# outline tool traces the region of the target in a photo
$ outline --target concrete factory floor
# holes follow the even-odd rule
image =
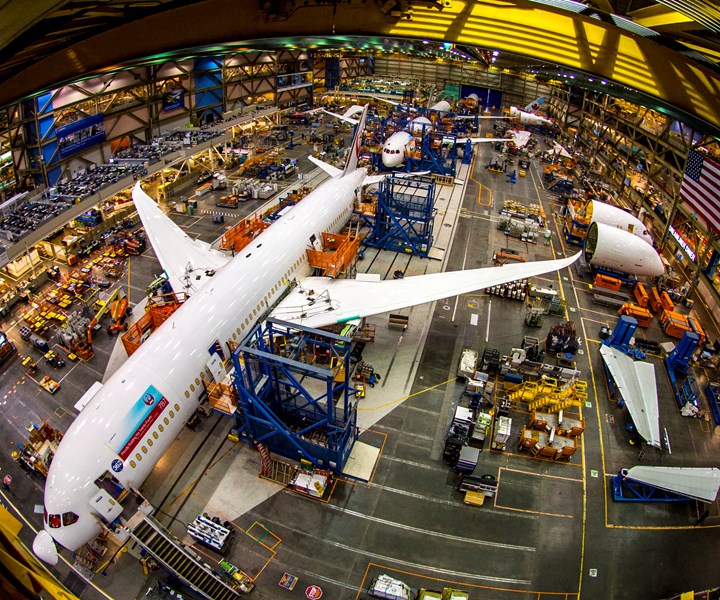
[[[609,401],[600,355],[598,332],[601,326],[615,327],[617,313],[593,303],[588,284],[574,269],[533,279],[538,285],[560,289],[582,342],[576,365],[589,385],[586,407],[569,409],[568,415],[587,419],[578,450],[566,463],[540,459],[518,452],[517,438],[529,418],[526,404],[513,403],[511,436],[505,452],[492,450],[487,439],[474,474],[494,476],[499,483],[495,497],[479,507],[465,505],[454,474],[442,458],[445,437],[456,406],[470,402],[455,374],[462,348],[497,348],[503,356],[520,346],[524,335],[543,338],[560,317],[546,317],[542,329],[525,326],[526,303],[478,292],[402,311],[409,319],[408,330],[388,327],[387,314],[367,319],[377,330],[375,342],[367,345],[363,357],[383,378],[359,403],[360,440],[381,450],[369,484],[339,478],[326,502],[313,500],[259,478],[260,460],[255,449],[226,440],[232,420],[215,414],[201,420],[196,432],[185,428],[143,486],[142,492],[159,511],[158,517],[173,533],[189,542],[184,525],[203,512],[231,521],[237,529],[235,542],[225,558],[256,579],[255,598],[301,598],[310,584],[321,587],[327,599],[365,598],[370,579],[384,572],[403,580],[414,589],[452,587],[468,590],[471,598],[513,599],[655,599],[719,584],[712,559],[720,550],[718,503],[714,503],[702,527],[695,524],[706,507],[696,502],[639,504],[613,502],[610,478],[620,470],[638,464],[638,448],[629,444],[626,410]],[[483,168],[493,150],[482,146],[471,165],[458,168],[463,185],[440,187],[431,260],[367,248],[357,270],[391,278],[397,269],[408,275],[491,266],[494,251],[509,247],[532,261],[574,254],[578,249],[564,245],[552,195],[542,189],[542,167],[534,160],[526,177],[513,184]],[[101,379],[115,339],[98,334],[95,361],[66,366],[59,393],[51,396],[28,380],[17,360],[3,367],[0,395],[4,408],[0,431],[6,441],[23,441],[27,424],[46,420],[65,431],[75,415],[72,406],[93,381]],[[666,427],[673,454],[647,450],[642,465],[716,466],[720,440],[711,421],[681,417],[660,359],[650,357],[656,368],[662,427]],[[141,598],[158,573],[146,580],[137,561],[124,553],[103,577],[97,574],[87,587],[71,574],[68,582],[82,598]],[[553,236],[551,245],[524,243],[496,229],[504,199],[543,204]],[[9,458],[9,446],[0,463],[15,479],[6,501],[20,508],[35,529],[42,519],[32,508],[42,503],[42,481],[25,475]],[[151,248],[131,263],[131,299],[134,303],[159,268]],[[172,216],[192,236],[213,242],[223,231],[207,214]],[[711,340],[719,334],[702,306],[695,305]],[[299,579],[292,592],[277,586],[286,571]],[[644,334],[657,341],[668,341],[655,322]],[[196,548],[212,564],[221,558],[204,548]],[[27,352],[13,327],[4,326],[23,352]],[[61,579],[68,575],[68,566],[60,565]],[[480,185],[493,190],[492,201]],[[26,542],[34,535],[25,527]]]

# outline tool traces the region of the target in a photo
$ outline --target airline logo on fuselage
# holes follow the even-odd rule
[[[133,405],[120,422],[116,431],[110,438],[108,442],[115,453],[124,461],[131,455],[135,448],[145,436],[155,422],[170,403],[152,384]],[[114,472],[121,472],[115,468],[115,460],[112,465]]]

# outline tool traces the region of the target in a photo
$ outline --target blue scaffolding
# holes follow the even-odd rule
[[[423,128],[420,158],[406,157],[405,168],[406,172],[430,171],[437,174],[455,177],[456,173],[457,145],[455,135],[432,131],[427,131]]]
[[[699,343],[699,336],[693,332],[686,332],[674,350],[663,360],[679,409],[683,409],[687,403],[692,404],[699,412],[700,408],[699,403],[700,390],[696,378],[689,374],[689,370],[692,357]]]
[[[351,342],[350,338],[277,320],[268,320],[258,326],[233,353],[236,386],[240,406],[235,416],[237,436],[250,444],[262,443],[272,452],[294,460],[306,460],[318,467],[341,472],[358,436],[356,391],[349,385]]]
[[[372,226],[372,230],[363,243],[368,246],[427,257],[433,240],[435,182],[395,177],[388,177],[380,183],[376,213]]]

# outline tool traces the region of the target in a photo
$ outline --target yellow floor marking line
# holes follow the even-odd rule
[[[541,473],[529,472],[511,468],[509,467],[500,467],[500,471],[505,471],[522,474],[540,477],[554,479],[558,479],[567,481],[580,483],[583,479],[575,478],[565,477],[554,475],[550,475],[545,473]]]
[[[244,532],[249,537],[271,552],[275,552],[275,548],[283,541],[280,537],[273,533],[258,521],[254,521]],[[271,545],[267,545],[263,540],[267,537],[275,538],[275,543]],[[257,536],[250,533],[255,527],[259,528],[262,532]]]
[[[562,518],[568,518],[575,519],[574,515],[570,515],[561,513],[553,513],[528,509],[517,508],[504,505],[498,503],[498,499],[499,491],[501,488],[500,484],[502,471],[505,470],[521,473],[525,473],[524,471],[516,471],[503,467],[499,467],[496,492],[494,498],[493,506],[498,509],[509,510],[523,513],[557,517]],[[542,474],[527,473],[532,475],[543,476]],[[581,480],[575,480],[569,479],[567,480],[581,482]],[[564,479],[566,478],[556,477],[559,479]]]
[[[379,564],[370,562],[367,566],[355,599],[358,600],[363,597],[366,590],[370,583],[368,579],[370,571],[373,567],[379,572],[389,574],[393,577],[400,579],[404,576],[416,577],[422,579],[443,584],[443,587],[452,586],[458,589],[471,588],[478,590],[484,590],[507,593],[514,595],[522,594],[526,599],[534,598],[538,600],[547,597],[551,597],[555,598],[560,597],[566,600],[577,600],[579,597],[578,593],[572,592],[546,592],[506,588],[491,586],[448,580],[408,571],[402,570]]]
[[[582,465],[563,460],[564,461],[558,461],[547,458],[535,457],[526,453],[518,453],[494,449],[490,448],[489,451],[494,453],[498,453],[506,455],[530,460],[547,462],[559,465],[565,467],[573,467],[580,468]]]
[[[422,394],[437,388],[448,384],[448,383],[456,381],[456,377],[454,377],[445,381],[435,385],[406,396],[388,402],[377,406],[371,407],[358,407],[357,411],[371,411],[376,410],[397,404],[411,398]]]

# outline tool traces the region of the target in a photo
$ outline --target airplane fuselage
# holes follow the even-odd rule
[[[396,168],[402,165],[408,151],[414,150],[415,146],[415,142],[414,137],[409,133],[402,130],[391,135],[384,143],[382,149],[382,161],[384,166],[388,168]]]
[[[55,541],[70,550],[75,550],[95,537],[102,528],[90,501],[98,492],[97,479],[109,470],[124,486],[139,488],[197,407],[213,345],[219,341],[228,356],[227,341],[243,339],[294,279],[309,272],[305,249],[312,246],[311,235],[320,240],[322,231],[339,231],[352,213],[355,192],[366,175],[365,169],[359,169],[347,175],[322,184],[227,263],[191,297],[127,360],[90,401],[68,430],[51,464],[45,490],[45,529]]]

